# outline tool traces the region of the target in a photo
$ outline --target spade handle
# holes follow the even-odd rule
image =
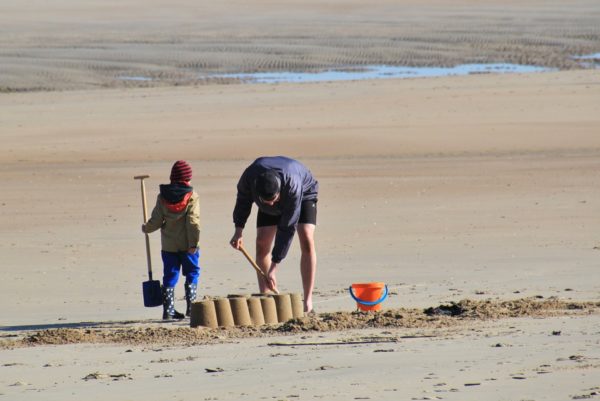
[[[138,175],[133,178],[140,180],[142,201],[143,211],[143,219],[144,225],[148,221],[147,213],[147,206],[145,186],[144,179],[149,178],[149,175]],[[152,269],[151,260],[150,245],[150,241],[148,233],[145,233],[146,253],[147,258],[148,272],[149,280],[152,281]]]

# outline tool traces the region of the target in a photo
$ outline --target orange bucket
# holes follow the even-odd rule
[[[384,282],[374,282],[370,283],[355,283],[350,286],[349,289],[350,294],[357,303],[358,309],[365,311],[376,311],[381,310],[381,304],[388,296],[388,289]]]

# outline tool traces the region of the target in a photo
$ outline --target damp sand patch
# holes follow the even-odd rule
[[[147,327],[61,328],[24,333],[23,337],[18,339],[2,340],[0,348],[6,348],[87,343],[119,344],[137,346],[159,345],[166,346],[187,346],[222,343],[247,338],[270,337],[315,332],[330,332],[366,329],[436,329],[455,328],[479,322],[506,318],[533,317],[539,318],[572,315],[587,315],[600,313],[600,301],[576,302],[551,298],[546,299],[524,298],[515,300],[466,300],[424,309],[392,309],[379,312],[345,312],[323,313],[295,319],[279,325],[256,327],[240,327],[211,329],[183,327],[160,323]]]

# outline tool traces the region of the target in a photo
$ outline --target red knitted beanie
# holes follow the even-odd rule
[[[174,164],[171,171],[170,178],[171,182],[175,183],[176,182],[186,182],[191,180],[192,176],[192,169],[190,165],[186,161],[182,160],[177,160]]]

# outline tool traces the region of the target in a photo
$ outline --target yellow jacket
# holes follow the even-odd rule
[[[145,232],[150,233],[160,228],[161,232],[161,243],[163,251],[172,252],[177,252],[186,251],[190,248],[199,248],[200,226],[200,207],[198,194],[193,190],[190,195],[179,204],[179,208],[173,208],[174,205],[168,202],[159,194],[150,218],[146,224]]]

